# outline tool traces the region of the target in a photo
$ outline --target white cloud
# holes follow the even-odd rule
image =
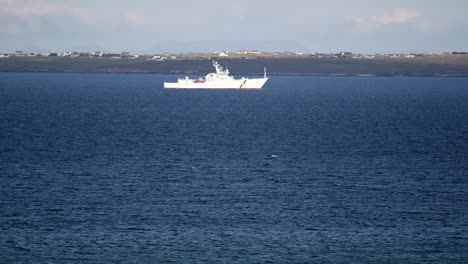
[[[0,0],[0,14],[12,16],[27,17],[31,17],[44,16],[58,11],[60,6],[55,5],[43,0],[24,0],[20,1],[8,0]]]
[[[238,4],[237,3],[233,3],[229,8],[227,12],[228,16],[232,18],[240,20],[244,20],[246,16],[246,14],[245,9]]]
[[[133,26],[139,28],[146,28],[150,27],[152,28],[160,26],[161,22],[155,17],[154,16],[150,17],[138,12],[133,12],[133,11],[125,14],[126,21],[132,25]]]
[[[383,26],[393,24],[405,24],[410,22],[416,18],[423,16],[420,12],[412,10],[401,8],[397,8],[390,14],[384,14],[379,16],[365,17],[356,16],[352,17],[347,17],[347,19],[353,26],[353,33],[367,33],[372,32],[378,29]]]
[[[66,17],[84,26],[91,28],[100,29],[104,26],[106,21],[110,20],[110,17],[104,13],[99,13],[94,10],[69,5],[54,3],[47,0],[0,0],[0,15],[6,19],[7,26],[0,27],[0,31],[14,33],[20,33],[26,30],[34,30],[40,27],[41,20],[44,18],[52,19],[55,17]],[[57,22],[57,24],[63,24],[63,20],[62,22]]]
[[[374,18],[373,20],[379,24],[384,25],[395,23],[400,24],[405,23],[410,20],[417,17],[421,16],[420,12],[405,9],[401,8],[397,8],[399,9],[395,9],[393,13],[380,16]]]

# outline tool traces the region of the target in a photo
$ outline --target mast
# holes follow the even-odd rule
[[[267,78],[266,71],[266,67],[264,67],[264,78]]]
[[[217,74],[219,74],[222,70],[222,69],[217,62],[218,61],[214,61],[213,59],[213,65],[215,69]]]

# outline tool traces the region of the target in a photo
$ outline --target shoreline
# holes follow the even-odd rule
[[[269,77],[281,76],[290,77],[344,77],[369,78],[374,77],[382,78],[384,77],[393,78],[463,78],[468,78],[468,73],[467,75],[457,74],[450,75],[436,74],[404,74],[399,75],[381,74],[336,74],[332,73],[328,74],[319,74],[281,73],[268,73]],[[0,73],[45,73],[58,74],[62,73],[71,74],[100,74],[117,75],[121,74],[123,75],[127,74],[142,75],[171,75],[175,76],[178,75],[197,76],[201,76],[204,74],[197,74],[190,72],[169,73],[165,73],[144,71],[78,71],[56,70],[23,70],[19,71],[11,70],[3,70],[5,71],[0,71]],[[246,77],[255,76],[263,76],[260,74],[233,74],[234,77],[242,76]]]
[[[180,59],[161,61],[150,61],[143,59],[121,59],[117,60],[102,58],[70,58],[52,57],[44,58],[30,57],[4,58],[0,59],[0,72],[62,73],[87,73],[110,74],[156,74],[179,75],[194,75],[203,76],[213,71],[211,60],[215,59],[219,61],[221,65],[228,67],[232,75],[241,76],[256,76],[263,75],[263,68],[266,67],[268,76],[319,76],[342,77],[449,77],[453,78],[462,77],[468,77],[468,56],[461,56],[450,55],[446,56],[429,56],[411,59],[341,59],[279,58],[231,59],[220,58],[186,59]]]

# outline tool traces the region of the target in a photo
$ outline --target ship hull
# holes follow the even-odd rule
[[[173,83],[167,82],[164,83],[164,88],[169,89],[227,89],[250,90],[261,90],[263,86],[269,78],[254,78],[252,79],[244,79],[225,81],[208,81],[201,83],[191,82],[193,81],[187,82],[177,82]]]

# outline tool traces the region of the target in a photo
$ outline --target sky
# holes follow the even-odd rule
[[[250,50],[304,52],[321,52],[326,53],[346,51],[365,54],[386,53],[436,53],[468,50],[468,0],[329,0],[325,1],[307,0],[270,1],[264,0],[237,0],[233,1],[213,0],[189,1],[185,0],[0,0],[0,52],[12,52],[19,50],[30,52],[98,51],[113,52],[127,51],[140,54],[192,52],[204,52]]]

